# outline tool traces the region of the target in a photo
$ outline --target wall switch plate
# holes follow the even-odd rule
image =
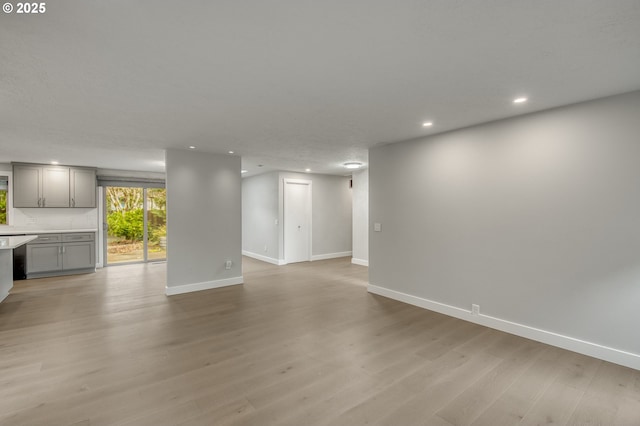
[[[279,223],[278,219],[275,219],[275,225],[278,225]]]
[[[479,305],[475,304],[472,304],[472,309],[471,313],[476,316],[479,315],[480,309]]]
[[[381,224],[379,223],[374,223],[374,231],[377,232],[381,232]]]
[[[268,250],[268,249],[267,245],[264,245],[264,252],[267,252]]]
[[[227,260],[225,263],[225,268],[226,270],[230,270],[232,266],[232,262],[231,260]]]

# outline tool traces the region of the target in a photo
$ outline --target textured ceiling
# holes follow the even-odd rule
[[[104,1],[70,0],[47,3],[45,15],[0,14],[0,162],[17,161],[47,162],[54,159],[62,163],[144,171],[163,171],[164,148],[183,148],[194,144],[200,151],[222,153],[233,150],[252,174],[265,169],[311,170],[322,173],[346,173],[341,164],[352,159],[367,162],[367,149],[377,144],[393,142],[580,101],[640,89],[640,1],[461,0],[245,1]],[[515,107],[510,100],[518,94],[530,96],[529,103]],[[420,125],[427,118],[436,124],[429,130]]]

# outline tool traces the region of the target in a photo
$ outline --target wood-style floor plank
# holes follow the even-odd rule
[[[244,258],[245,285],[165,297],[165,264],[131,265],[105,268],[94,274],[16,282],[10,296],[0,306],[0,425],[22,426],[55,425],[155,425],[414,425],[593,424],[640,425],[640,372],[548,346],[367,293],[367,268],[351,264],[348,258],[279,266]]]

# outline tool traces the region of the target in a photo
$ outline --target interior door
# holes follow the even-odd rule
[[[311,260],[311,182],[309,181],[284,179],[284,255],[286,264]]]

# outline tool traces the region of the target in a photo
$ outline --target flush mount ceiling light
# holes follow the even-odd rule
[[[344,167],[348,169],[357,169],[363,166],[363,164],[359,162],[346,162],[348,163],[344,163]]]
[[[190,146],[187,148],[191,149],[195,149],[197,147],[193,146]]]
[[[54,165],[58,165],[59,163],[58,161],[54,160],[50,162],[52,163],[50,164]]]
[[[310,172],[312,170],[310,168],[306,168],[305,170],[306,172]]]
[[[425,122],[423,122],[422,126],[425,127],[429,127],[433,126],[433,122],[429,121]]]
[[[246,170],[241,170],[242,175],[243,174],[249,172]]]
[[[526,97],[517,97],[519,98],[515,98],[513,101],[514,104],[519,104],[527,102],[528,98]]]
[[[234,154],[234,151],[230,151],[232,150],[228,151],[229,154]]]

